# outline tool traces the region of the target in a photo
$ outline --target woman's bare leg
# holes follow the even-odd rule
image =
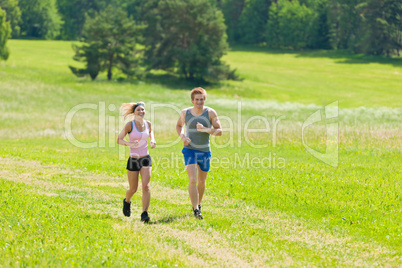
[[[127,170],[128,181],[129,183],[129,188],[126,192],[126,202],[129,203],[130,203],[132,197],[136,192],[138,188],[139,171],[131,171]]]
[[[150,191],[150,182],[152,167],[148,166],[150,167],[142,167],[140,171],[141,178],[142,184],[142,201],[143,211],[148,211],[151,196]]]

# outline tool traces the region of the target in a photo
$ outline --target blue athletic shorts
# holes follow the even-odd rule
[[[207,172],[210,168],[211,152],[204,152],[187,148],[183,148],[182,152],[184,156],[185,164],[186,166],[192,164],[198,164],[201,170]]]

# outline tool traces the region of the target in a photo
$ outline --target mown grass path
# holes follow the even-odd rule
[[[69,264],[88,265],[102,264],[116,266],[120,264],[139,266],[214,266],[237,267],[284,266],[299,266],[313,264],[319,266],[399,266],[402,262],[402,258],[398,253],[384,246],[374,243],[360,242],[349,236],[344,230],[331,231],[311,226],[308,221],[282,213],[244,205],[238,200],[227,198],[222,202],[219,198],[206,195],[203,207],[205,220],[200,221],[193,218],[190,210],[187,192],[152,183],[151,224],[145,225],[139,221],[140,207],[140,193],[136,193],[133,203],[132,217],[126,219],[121,212],[121,200],[127,185],[125,178],[113,177],[53,166],[42,165],[38,162],[15,158],[0,158],[0,183],[10,185],[2,188],[1,201],[6,208],[6,213],[2,214],[0,224],[1,229],[0,260],[5,266],[11,265],[11,254],[20,265],[46,264],[57,265]],[[49,253],[46,259],[26,254],[27,251]],[[75,237],[71,240],[60,237],[69,233]],[[30,241],[30,248],[24,248],[24,238]],[[29,224],[34,222],[43,227],[29,228]],[[89,218],[94,220],[93,226],[86,226]],[[98,236],[102,240],[108,237],[109,243],[95,240]],[[92,243],[86,244],[88,237],[95,239]],[[64,227],[62,223],[64,217],[69,218]],[[233,209],[234,202],[238,202],[237,209]],[[62,225],[51,225],[52,220]],[[90,245],[92,246],[83,251],[79,250]],[[26,204],[23,200],[31,201]]]

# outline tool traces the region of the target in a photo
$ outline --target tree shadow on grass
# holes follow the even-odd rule
[[[349,51],[345,50],[301,50],[279,49],[271,49],[266,47],[258,46],[233,46],[230,51],[237,52],[255,52],[271,54],[290,54],[295,55],[296,58],[325,58],[334,59],[335,63],[342,64],[368,64],[372,63],[383,64],[391,65],[395,67],[402,67],[402,57],[389,58],[382,56],[369,55],[359,54],[355,54]]]
[[[115,76],[110,82],[102,76],[94,81],[92,81],[86,77],[87,78],[82,78],[77,82],[82,84],[89,83],[115,83],[137,85],[141,83],[161,85],[165,88],[173,90],[192,90],[193,88],[200,87],[206,88],[211,87],[220,87],[222,83],[218,82],[212,82],[206,81],[202,79],[197,79],[189,80],[174,74],[164,73],[148,73],[144,78],[140,79],[130,79],[123,77]]]
[[[114,76],[110,82],[102,76],[93,81],[87,77],[78,79],[77,83],[86,84],[91,84],[95,83],[104,84],[112,83],[123,84],[138,85],[145,82],[147,84],[154,84],[162,86],[165,88],[173,90],[191,90],[196,87],[200,87],[207,88],[213,86],[219,86],[221,83],[213,83],[200,79],[189,80],[181,77],[177,75],[165,73],[162,74],[148,73],[144,78],[140,79],[129,79],[124,77]]]
[[[148,224],[152,225],[159,224],[167,224],[186,218],[187,218],[190,216],[187,214],[183,215],[175,216],[170,216],[157,220],[148,222]]]
[[[402,67],[402,58],[389,58],[381,56],[370,55],[358,54],[354,54],[350,52],[346,51],[324,50],[312,50],[300,53],[295,57],[300,58],[327,58],[334,59],[335,63],[342,64],[366,64],[375,63],[380,64],[391,65],[395,67]]]
[[[219,84],[217,83],[213,83],[206,81],[202,79],[197,79],[189,80],[184,78],[177,75],[165,73],[166,74],[160,74],[148,73],[144,81],[148,84],[150,83],[162,85],[163,86],[170,89],[187,90],[191,90],[196,87],[201,87],[205,88],[213,86]]]

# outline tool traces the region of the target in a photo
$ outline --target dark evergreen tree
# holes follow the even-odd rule
[[[310,41],[308,47],[316,49],[331,49],[330,36],[330,23],[328,18],[329,8],[327,0],[317,0],[310,8],[314,11],[315,15],[314,20],[312,24],[311,31],[311,36]],[[306,6],[309,7],[308,3]]]
[[[402,45],[400,37],[400,34],[402,30],[402,2],[395,0],[367,0],[366,2],[359,5],[358,8],[362,15],[363,21],[363,30],[362,39],[360,45],[361,48],[364,53],[378,55],[385,55],[390,56],[392,51],[401,49]]]
[[[356,51],[359,40],[361,33],[361,15],[356,8],[357,5],[366,0],[331,0],[329,4],[330,37],[330,42],[332,47],[342,49],[349,49],[353,51]]]
[[[95,44],[84,44],[80,45],[73,45],[73,49],[75,50],[75,55],[73,59],[76,61],[81,62],[85,64],[85,68],[80,68],[69,66],[72,72],[78,77],[83,77],[89,75],[93,81],[95,80],[101,70],[101,54],[97,45]]]
[[[280,8],[279,8],[277,3],[273,3],[270,8],[269,11],[269,19],[267,23],[266,38],[266,42],[269,47],[275,48],[279,48],[281,47],[283,42],[282,39],[279,26],[280,24],[279,18],[279,14]]]
[[[226,27],[227,25],[227,30],[228,40],[231,42],[238,42],[241,36],[241,34],[239,31],[239,20],[245,5],[245,0],[225,0],[222,4],[222,11],[224,15],[225,21]]]

